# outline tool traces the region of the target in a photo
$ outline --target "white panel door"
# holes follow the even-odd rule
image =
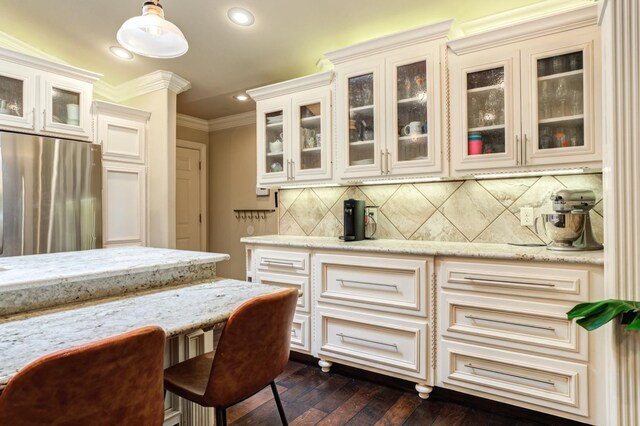
[[[183,250],[201,250],[201,213],[200,190],[200,150],[182,147],[177,147],[176,156],[176,168],[177,166],[176,183],[176,248]]]
[[[146,245],[146,166],[103,162],[103,203],[104,209],[103,220],[104,242],[105,246],[122,245]]]

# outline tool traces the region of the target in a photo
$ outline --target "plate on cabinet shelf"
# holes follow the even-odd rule
[[[365,141],[360,141],[352,142],[348,143],[352,146],[355,146],[370,145],[374,143],[374,141],[372,140],[369,140]]]

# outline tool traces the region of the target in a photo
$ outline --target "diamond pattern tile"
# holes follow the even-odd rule
[[[506,210],[485,229],[473,242],[484,243],[505,243],[528,244],[541,244],[544,242],[534,234],[528,227],[524,227],[520,225],[519,219],[514,216],[510,211]]]
[[[501,214],[504,208],[497,200],[475,181],[469,180],[464,183],[442,206],[440,210],[465,236],[470,241],[474,240],[483,230]]]
[[[305,236],[306,234],[298,224],[290,213],[286,212],[280,220],[279,225],[279,234],[282,235]]]
[[[434,241],[457,242],[468,242],[465,236],[448,220],[437,210],[410,238],[412,240]]]
[[[341,224],[343,223],[343,219],[344,215],[343,210],[344,204],[344,200],[351,199],[356,199],[365,200],[366,205],[373,205],[370,199],[357,187],[349,187],[335,203],[331,209],[331,211]]]
[[[293,203],[297,198],[303,191],[303,189],[288,189],[286,190],[282,190],[278,191],[278,198],[280,205],[286,209],[289,209]]]
[[[327,188],[314,188],[313,190],[320,200],[324,203],[326,207],[330,209],[335,203],[344,193],[348,189],[344,187],[329,187]]]
[[[419,191],[436,207],[440,207],[465,181],[452,181],[450,182],[435,182],[418,184],[414,184],[414,187]]]
[[[328,209],[315,193],[312,189],[305,189],[296,199],[288,210],[288,211],[306,234],[308,236],[323,218],[328,211]]]
[[[372,201],[374,205],[382,207],[388,199],[397,191],[400,185],[374,185],[372,186],[362,186],[358,188]]]
[[[488,180],[479,180],[478,183],[496,198],[500,202],[506,207],[509,207],[514,202],[540,178],[534,177],[532,178],[504,179]]]
[[[402,185],[389,199],[380,210],[403,235],[405,239],[410,238],[413,233],[437,210],[413,185]]]
[[[328,212],[311,233],[311,236],[338,237],[343,234],[343,227],[342,225],[331,212]]]

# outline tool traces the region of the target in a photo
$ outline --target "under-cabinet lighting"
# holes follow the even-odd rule
[[[375,180],[370,180],[362,181],[362,184],[366,185],[389,184],[417,183],[434,182],[442,180],[442,178],[438,177],[432,177],[428,178],[406,179],[391,179],[383,180],[385,179]]]
[[[333,183],[329,183],[325,184],[310,184],[288,185],[283,185],[278,188],[282,189],[294,189],[315,188],[336,187],[340,186],[339,184]]]
[[[541,171],[519,172],[495,173],[478,174],[474,175],[474,179],[483,179],[506,178],[535,176],[561,175],[581,174],[585,172],[585,169],[581,168],[575,169],[553,170]]]

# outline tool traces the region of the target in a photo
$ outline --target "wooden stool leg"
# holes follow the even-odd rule
[[[215,409],[215,426],[227,426],[226,419],[226,409],[217,407]]]
[[[288,426],[288,422],[286,418],[282,404],[276,386],[275,381],[270,383],[271,387],[278,410],[283,426]]]

